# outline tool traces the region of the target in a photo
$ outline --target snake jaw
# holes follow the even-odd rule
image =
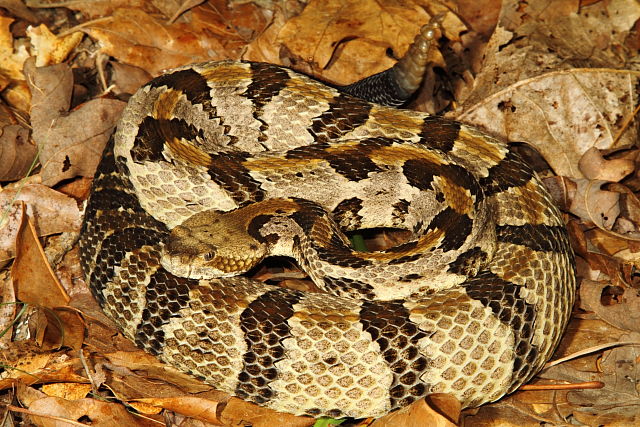
[[[194,279],[210,279],[237,276],[245,273],[259,263],[265,257],[261,255],[243,257],[225,256],[214,251],[203,252],[195,255],[189,255],[182,253],[171,253],[165,245],[165,250],[162,254],[160,261],[161,265],[168,271],[173,274],[182,277]]]
[[[219,221],[220,217],[214,212],[204,212],[195,215],[173,229],[165,243],[160,262],[165,269],[175,275],[195,279],[210,279],[237,276],[247,272],[261,261],[268,253],[267,246],[256,241],[244,232],[238,232],[237,227],[224,221]]]

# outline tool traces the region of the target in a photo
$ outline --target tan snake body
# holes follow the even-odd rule
[[[536,175],[509,146],[469,126],[414,111],[397,109],[361,100],[287,69],[267,64],[225,61],[199,64],[173,70],[147,84],[131,98],[96,174],[81,236],[82,263],[94,295],[125,336],[160,359],[227,392],[274,409],[297,414],[363,417],[380,415],[434,392],[453,393],[467,407],[498,399],[532,377],[550,357],[568,321],[575,290],[574,260],[562,218]],[[309,293],[263,284],[238,275],[268,255],[293,256],[319,287],[330,293]],[[374,227],[405,228],[413,233],[409,241],[381,252],[354,252],[340,231]],[[215,258],[217,274],[209,275]]]

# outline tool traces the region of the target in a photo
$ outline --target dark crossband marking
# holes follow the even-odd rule
[[[99,301],[104,301],[104,296],[102,292],[105,288],[105,284],[113,281],[115,269],[119,267],[129,252],[148,244],[157,242],[164,238],[165,233],[141,227],[139,228],[135,227],[125,228],[130,225],[128,215],[121,215],[118,222],[118,217],[111,220],[121,227],[121,231],[112,234],[106,237],[102,242],[99,250],[96,255],[97,261],[99,268],[94,269],[89,278],[94,294]]]
[[[271,99],[278,95],[282,89],[286,86],[289,79],[289,74],[281,68],[269,64],[261,63],[251,63],[250,68],[252,75],[252,80],[242,95],[253,102],[256,111],[261,111],[263,107],[271,101]]]
[[[363,205],[363,201],[357,197],[354,197],[342,200],[333,210],[332,213],[334,220],[342,227],[349,230],[353,230],[358,229],[361,225],[361,221],[362,219],[359,213]]]
[[[316,251],[319,258],[323,261],[337,266],[353,268],[363,268],[372,265],[372,261],[363,257],[368,253],[360,253],[361,257],[356,255],[348,249],[337,248],[333,247],[325,247],[312,243],[312,247]]]
[[[340,278],[325,276],[323,279],[326,289],[337,295],[348,296],[352,298],[360,298],[375,299],[375,294],[374,289],[368,284],[349,278]]]
[[[146,117],[140,125],[131,150],[131,157],[136,162],[157,162],[166,160],[163,155],[164,145],[166,143],[177,152],[181,152],[179,141],[183,139],[191,141],[202,140],[204,137],[203,130],[197,128],[181,119],[158,119],[151,117]],[[198,164],[206,165],[206,160],[200,161],[198,157],[194,157]],[[187,159],[193,157],[186,155]],[[193,150],[199,151],[194,146]]]
[[[566,232],[563,226],[556,226],[525,224],[520,226],[506,225],[496,227],[496,237],[499,242],[509,243],[524,246],[535,251],[556,252],[562,252],[566,250]]]
[[[409,183],[413,186],[422,190],[435,190],[433,184],[435,175],[446,182],[458,187],[469,190],[470,194],[476,198],[476,202],[482,200],[483,196],[483,191],[480,183],[467,170],[460,166],[456,165],[445,165],[431,162],[425,159],[407,159],[403,166],[403,172]],[[453,199],[450,196],[447,200]]]
[[[347,134],[357,127],[362,125],[368,120],[371,104],[348,95],[341,94],[333,99],[329,104],[328,109],[319,116],[312,119],[312,124],[309,131],[314,138],[316,142],[325,142],[337,139]]]
[[[417,252],[410,255],[406,255],[393,258],[389,259],[388,263],[391,265],[397,265],[415,261],[421,258],[425,254],[422,252]],[[412,248],[413,252],[417,250]]]
[[[504,159],[495,166],[490,169],[487,177],[480,179],[480,184],[487,196],[506,191],[510,188],[515,187],[520,187],[524,186],[533,178],[534,174],[533,170],[523,161],[519,155],[512,150],[509,150]]]
[[[429,116],[424,119],[421,129],[419,133],[420,139],[420,143],[424,144],[429,147],[437,149],[446,152],[451,151],[459,134],[461,124],[435,116]]]
[[[403,407],[423,396],[426,392],[426,385],[419,379],[428,366],[428,360],[420,352],[419,341],[428,335],[409,319],[410,314],[401,301],[389,301],[385,302],[363,301],[359,314],[364,331],[370,334],[373,341],[379,345],[381,354],[393,373],[393,380],[390,390],[391,407]]]
[[[224,189],[229,192],[230,196],[239,204],[243,204],[250,201],[255,202],[263,200],[265,196],[265,192],[261,187],[261,183],[253,179],[243,164],[246,157],[243,153],[221,153],[210,155],[211,161],[208,173],[212,180]]]
[[[514,350],[515,354],[512,378],[528,377],[538,357],[539,349],[532,342],[534,334],[534,323],[536,319],[536,307],[532,304],[527,304],[526,300],[521,296],[521,286],[504,280],[487,271],[483,271],[475,277],[469,279],[462,284],[470,298],[477,300],[482,303],[485,307],[489,307],[496,316],[513,331],[515,342]]]
[[[136,212],[145,212],[140,205],[137,197],[129,191],[125,191],[119,190],[113,185],[113,181],[119,180],[116,178],[104,177],[101,181],[101,184],[104,188],[94,192],[97,196],[92,201],[91,205],[86,208],[95,211],[98,210],[116,210],[123,206],[127,206],[129,210]]]
[[[278,95],[282,89],[286,87],[289,76],[287,72],[281,68],[269,64],[259,63],[251,63],[250,67],[252,75],[252,80],[242,95],[252,101],[254,107],[252,113],[254,118],[260,122],[260,131],[265,132],[269,127],[268,123],[262,118],[263,107],[270,102],[272,98]],[[258,138],[266,141],[266,136],[262,135]]]
[[[351,181],[359,181],[368,178],[370,173],[383,171],[380,167],[368,157],[364,154],[353,149],[351,152],[344,152],[339,155],[335,155],[329,154],[326,158],[330,165],[338,174],[342,175]]]
[[[467,215],[459,213],[450,207],[446,207],[443,211],[439,212],[433,219],[427,228],[427,232],[433,230],[439,230],[445,233],[439,246],[444,251],[450,251],[460,249],[472,231],[473,221]]]
[[[164,160],[162,153],[165,141],[158,120],[152,117],[145,117],[140,125],[131,150],[131,157],[134,161],[139,163],[147,161],[152,162],[156,162]]]
[[[486,264],[488,258],[488,254],[480,248],[474,247],[459,255],[456,260],[449,264],[448,271],[455,274],[470,276],[476,276],[479,267]]]
[[[190,300],[189,291],[191,287],[197,286],[199,281],[177,277],[160,268],[151,275],[149,284],[145,287],[145,295],[146,305],[142,313],[142,318],[136,332],[136,344],[155,355],[162,354],[165,346],[165,335],[162,328],[172,320],[180,311],[188,306]]]
[[[164,87],[183,94],[193,104],[202,105],[204,111],[207,112],[210,118],[217,118],[216,110],[211,103],[210,88],[205,77],[201,74],[192,69],[186,69],[163,75],[151,81],[148,86],[154,88]]]
[[[288,321],[294,314],[293,305],[299,302],[302,296],[301,292],[280,288],[265,293],[250,303],[240,316],[240,327],[244,333],[247,350],[243,357],[244,363],[242,370],[237,377],[239,382],[234,393],[240,397],[258,403],[265,403],[273,397],[273,392],[269,384],[276,379],[278,375],[275,364],[285,357],[285,349],[282,343],[285,339],[291,337],[290,328]]]

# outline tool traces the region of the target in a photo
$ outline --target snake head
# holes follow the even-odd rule
[[[267,254],[267,248],[247,234],[244,228],[226,220],[223,214],[206,211],[195,215],[173,229],[165,243],[161,259],[161,263],[164,268],[173,274],[182,277],[197,279],[207,279],[236,276],[246,272],[259,263]]]

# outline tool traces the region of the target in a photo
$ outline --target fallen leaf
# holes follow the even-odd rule
[[[609,286],[609,282],[596,282],[588,280],[582,280],[580,288],[580,298],[585,309],[595,312],[599,318],[618,328],[636,332],[640,332],[640,297],[634,289],[628,288],[624,290],[624,294],[618,297],[620,303],[609,305],[603,305],[601,301],[602,293],[605,287]]]
[[[591,147],[583,154],[578,163],[579,168],[586,178],[594,180],[600,180],[612,182],[617,182],[634,171],[635,167],[635,162],[631,159],[620,158],[618,159],[606,160],[598,148]]]
[[[242,56],[242,59],[250,61],[263,62],[278,64],[283,63],[280,57],[281,51],[281,46],[278,40],[279,35],[287,21],[284,13],[279,8],[275,10],[273,18],[264,31],[262,31],[258,37],[248,44],[245,52]]]
[[[152,76],[144,70],[140,68],[126,64],[119,63],[114,61],[110,63],[113,68],[112,79],[112,84],[115,85],[115,93],[123,93],[132,94],[144,84],[151,80]]]
[[[0,81],[5,81],[0,86],[3,90],[3,99],[10,105],[20,111],[28,111],[30,103],[30,94],[22,71],[24,62],[30,56],[25,45],[21,44],[14,48],[14,39],[10,27],[14,19],[4,16],[0,16]]]
[[[313,75],[321,75],[324,80],[339,84],[347,84],[390,68],[396,61],[388,55],[388,50],[392,49],[396,57],[401,57],[419,32],[420,27],[429,22],[431,17],[441,12],[449,12],[448,8],[440,3],[432,1],[401,1],[397,0],[382,2],[371,0],[331,0],[311,0],[301,14],[287,21],[278,35],[277,41],[282,44],[292,58],[296,68]],[[466,30],[466,26],[452,13],[447,13],[442,24],[443,32],[451,39],[457,39],[460,32]],[[436,62],[444,62],[439,57]],[[300,64],[301,60],[306,66]]]
[[[75,400],[85,398],[92,389],[92,384],[72,383],[54,383],[52,384],[45,384],[39,389],[49,397],[58,397],[69,400]]]
[[[3,126],[0,132],[0,159],[2,159],[0,166],[0,181],[11,181],[23,178],[32,167],[38,151],[36,146],[30,141],[28,129],[16,124]]]
[[[634,98],[634,86],[640,83],[640,72],[629,71],[588,69],[576,69],[551,72],[518,82],[483,99],[477,104],[466,109],[457,119],[481,127],[490,132],[512,141],[527,141],[539,151],[557,175],[578,178],[585,177],[577,166],[584,153],[594,147],[603,150],[615,150],[632,146],[637,138],[636,126],[622,127],[626,119],[635,117],[634,106],[627,101]]]
[[[56,307],[65,306],[70,299],[63,287],[59,283],[48,262],[38,239],[35,229],[31,223],[25,218],[16,238],[16,258],[11,270],[11,275],[16,291],[16,295],[20,301],[45,307]]]
[[[80,1],[66,2],[63,7],[80,12],[85,16],[92,19],[94,18],[107,17],[113,14],[118,8],[125,7],[140,9],[152,12],[158,12],[154,4],[162,2],[151,2],[147,0],[91,0],[89,1]],[[47,8],[54,7],[49,0],[29,0],[30,7]]]
[[[139,9],[129,8],[122,8],[114,11],[111,17],[88,24],[85,28],[89,35],[101,43],[101,51],[105,54],[116,58],[125,63],[142,68],[154,76],[166,69],[190,63],[239,57],[239,51],[229,51],[216,34],[211,32],[210,23],[204,22],[178,22],[171,24]],[[193,17],[193,11],[188,14]]]
[[[30,39],[36,59],[35,62],[36,67],[41,67],[51,65],[58,64],[65,60],[72,50],[79,44],[84,34],[80,32],[75,32],[65,36],[59,37],[52,33],[46,25],[42,24],[37,27],[29,27],[27,30],[27,35]]]
[[[36,382],[40,379],[38,373],[49,364],[50,360],[55,357],[55,353],[47,350],[43,350],[34,343],[30,341],[18,341],[10,343],[4,347],[0,353],[0,363],[5,371],[0,382],[0,390],[12,387],[18,378],[26,383],[32,384]]]
[[[212,390],[211,386],[195,379],[191,376],[181,372],[161,362],[156,358],[141,350],[135,351],[118,351],[102,354],[114,365],[132,371],[139,372],[149,378],[156,378],[178,386],[182,389],[194,393],[198,393]]]
[[[232,426],[237,425],[249,424],[253,427],[271,427],[275,426],[304,427],[313,425],[316,421],[312,418],[292,415],[278,412],[250,403],[244,401],[235,397],[231,397],[222,411],[219,416],[224,425]]]
[[[22,0],[2,0],[0,3],[1,7],[5,9],[11,13],[11,14],[26,20],[30,22],[37,22],[38,18],[24,3]]]
[[[73,76],[70,67],[65,64],[36,68],[32,59],[25,63],[25,71],[33,97],[31,113],[31,121],[33,128],[33,138],[42,149],[40,158],[42,165],[41,175],[43,184],[51,186],[65,179],[72,178],[78,175],[92,177],[105,145],[126,103],[121,101],[103,98],[90,100],[69,113],[73,84]]]
[[[0,193],[0,212],[4,213],[6,222],[2,222],[3,217],[0,217],[0,249],[5,251],[14,256],[14,245],[21,216],[18,211],[22,208],[19,202],[25,203],[27,215],[34,221],[38,236],[45,236],[65,232],[75,232],[80,228],[81,218],[77,203],[71,198],[45,186],[37,184],[30,184],[13,189],[6,189]]]
[[[28,393],[23,389],[18,389],[18,398],[29,409],[29,419],[38,426],[49,427],[58,426],[66,420],[73,422],[80,419],[86,420],[93,426],[152,426],[157,427],[158,423],[130,413],[123,405],[89,398],[74,400],[68,400],[56,397],[49,397],[42,393],[43,397],[38,398],[35,393]]]
[[[397,426],[416,427],[426,426],[443,427],[456,427],[460,416],[461,406],[460,402],[451,395],[443,394],[434,394],[418,400],[409,405],[394,412],[388,414],[373,422],[370,427],[393,427]]]
[[[16,302],[14,288],[9,274],[5,271],[0,273],[0,300],[3,304],[0,304],[0,349],[6,347],[11,341],[13,334],[13,330],[17,312],[20,307]]]
[[[22,71],[24,61],[30,56],[25,46],[19,47],[17,51],[14,48],[14,43],[13,36],[10,30],[10,26],[15,20],[9,17],[4,16],[0,16],[0,69],[4,75],[15,80],[25,80]]]
[[[217,417],[218,403],[205,399],[189,396],[179,396],[181,397],[157,398],[149,398],[137,399],[133,402],[139,402],[179,413],[195,419],[214,424],[221,425],[221,420]]]

